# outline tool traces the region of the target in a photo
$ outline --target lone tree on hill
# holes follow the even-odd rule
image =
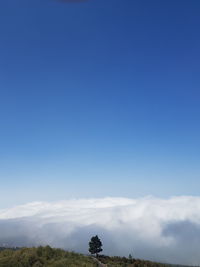
[[[89,252],[92,254],[96,254],[96,257],[98,257],[98,254],[103,251],[102,247],[102,243],[98,236],[96,235],[97,236],[93,236],[90,241],[89,244]]]

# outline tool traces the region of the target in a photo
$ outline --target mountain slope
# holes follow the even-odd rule
[[[181,265],[170,265],[151,262],[142,260],[130,259],[123,257],[117,257],[99,256],[98,259],[72,252],[67,252],[61,249],[54,249],[49,246],[44,247],[32,248],[10,249],[6,249],[0,250],[0,267],[53,267],[103,267],[101,266],[108,267],[176,267]]]
[[[47,245],[46,247],[30,248],[24,248],[17,250],[4,250],[0,252],[0,267],[43,267],[41,266],[48,267],[79,267],[77,266],[84,267],[97,267],[97,265],[92,258],[75,253],[71,252],[67,252],[63,250],[59,249],[53,249]]]

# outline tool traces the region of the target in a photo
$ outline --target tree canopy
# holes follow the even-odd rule
[[[96,254],[97,257],[99,253],[103,251],[102,247],[102,243],[98,236],[98,235],[94,236],[93,236],[90,241],[89,244],[89,252],[92,254]]]

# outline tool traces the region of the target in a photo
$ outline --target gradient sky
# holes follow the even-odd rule
[[[0,2],[0,190],[0,207],[4,207],[36,200],[56,200],[72,198],[113,196],[136,197],[151,195],[162,197],[177,195],[198,195],[200,184],[200,74],[200,1],[170,0],[90,0],[79,3],[66,3],[50,0],[8,0]]]

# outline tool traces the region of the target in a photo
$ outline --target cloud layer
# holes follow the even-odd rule
[[[200,197],[175,197],[168,199],[161,199],[150,197],[137,199],[115,198],[91,199],[85,199],[71,200],[52,203],[35,202],[5,210],[0,210],[0,245],[17,246],[23,246],[42,245],[49,244],[56,247],[62,247],[71,250],[87,253],[88,241],[92,235],[98,234],[103,242],[105,254],[114,255],[123,255],[127,256],[130,252],[135,258],[144,258],[164,262],[168,262],[190,264],[200,264]]]

